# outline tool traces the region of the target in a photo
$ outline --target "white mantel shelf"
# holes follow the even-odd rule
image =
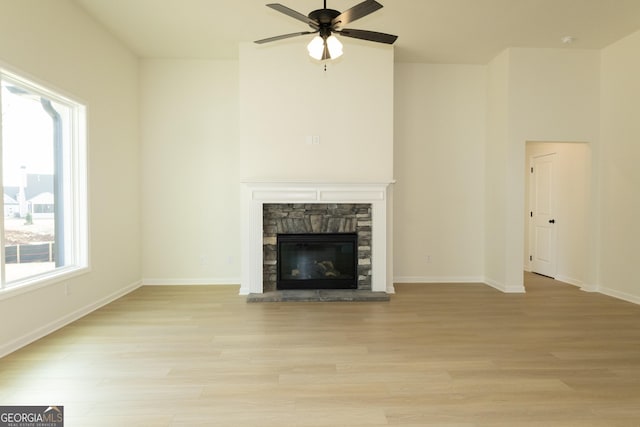
[[[241,196],[242,208],[242,276],[240,294],[263,293],[263,204],[268,203],[370,203],[372,207],[372,292],[394,293],[392,277],[392,253],[390,249],[391,235],[391,206],[390,187],[393,182],[379,183],[360,182],[342,183],[332,183],[280,181],[256,181],[241,182],[242,192]]]

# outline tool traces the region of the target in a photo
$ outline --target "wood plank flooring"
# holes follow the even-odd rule
[[[527,294],[504,294],[481,284],[398,284],[390,302],[342,303],[269,303],[247,304],[235,286],[195,287],[146,287],[142,288],[47,337],[0,360],[0,405],[64,405],[66,426],[388,426],[640,426],[640,307],[598,294],[585,293],[572,286],[527,273]]]

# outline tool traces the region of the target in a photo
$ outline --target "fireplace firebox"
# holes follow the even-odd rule
[[[357,233],[306,233],[304,234],[277,234],[277,289],[283,290],[300,289],[357,289]]]

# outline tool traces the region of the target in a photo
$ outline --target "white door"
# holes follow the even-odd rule
[[[550,154],[538,157],[533,157],[531,163],[531,205],[530,218],[531,222],[530,247],[530,258],[532,271],[550,277],[556,277],[556,225],[555,211],[556,207],[554,190],[555,182],[554,164],[557,154]]]

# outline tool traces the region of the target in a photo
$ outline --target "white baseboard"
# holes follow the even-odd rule
[[[582,281],[565,276],[561,275],[556,275],[555,280],[565,283],[570,284],[574,286],[582,288],[584,287],[584,283]]]
[[[503,283],[501,283],[491,279],[485,279],[484,283],[504,293],[526,293],[525,286],[507,286]]]
[[[555,280],[572,285],[578,287],[583,291],[588,292],[598,292],[598,288],[594,285],[590,285],[580,280],[561,275],[556,275]]]
[[[502,292],[505,292],[504,289],[505,288],[503,284],[491,279],[485,279],[485,283],[489,286],[493,287],[493,288],[498,290]]]
[[[212,278],[190,279],[161,279],[147,278],[142,280],[142,286],[159,286],[200,285],[204,286],[209,285],[240,285],[240,278]]]
[[[632,303],[640,305],[640,296],[634,295],[627,293],[608,288],[603,287],[599,287],[596,291],[605,295],[612,297]]]
[[[19,338],[0,346],[0,358],[5,356],[25,346],[38,340],[104,306],[139,288],[142,282],[138,281],[127,286],[95,302],[66,315],[35,330]]]
[[[581,285],[581,290],[585,292],[599,292],[598,287],[597,285],[593,285],[585,283],[583,283],[582,287]]]

